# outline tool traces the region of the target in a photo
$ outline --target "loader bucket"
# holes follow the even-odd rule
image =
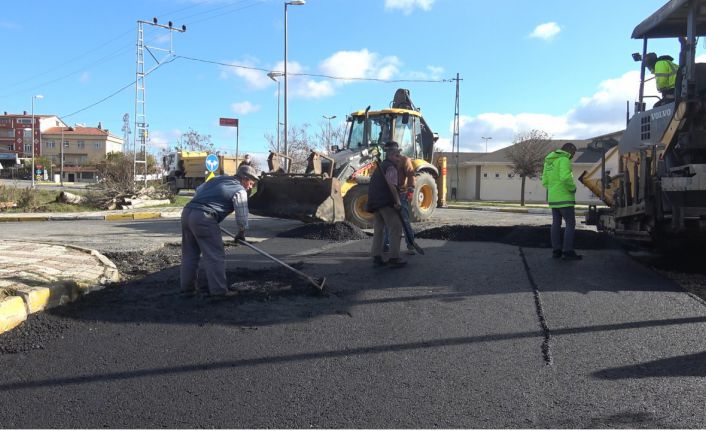
[[[340,184],[336,178],[322,178],[321,176],[285,174],[277,173],[275,174],[264,174],[258,183],[256,193],[249,198],[249,209],[251,213],[263,216],[293,219],[309,222],[330,222],[343,221],[345,216]]]

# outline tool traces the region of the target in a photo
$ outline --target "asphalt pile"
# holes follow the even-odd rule
[[[421,238],[452,241],[466,241],[495,242],[522,247],[545,248],[551,248],[550,235],[550,226],[479,226],[457,225],[446,225],[423,230],[415,234],[415,238]],[[575,234],[575,248],[579,250],[617,248],[620,246],[609,235],[588,230],[576,229]]]
[[[333,242],[341,242],[364,239],[369,236],[358,227],[347,221],[328,223],[322,222],[305,224],[301,226],[278,234],[279,237],[290,238],[296,238],[318,240],[327,240]]]

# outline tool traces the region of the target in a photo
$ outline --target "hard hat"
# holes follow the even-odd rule
[[[256,170],[252,166],[248,165],[242,165],[237,169],[236,176],[237,176],[241,178],[245,178],[250,179],[255,181],[259,181]]]

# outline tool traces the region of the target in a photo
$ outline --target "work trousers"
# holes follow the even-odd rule
[[[383,240],[385,227],[389,230],[390,240],[390,257],[395,259],[399,258],[400,244],[403,227],[398,211],[392,207],[384,207],[374,211],[374,230],[373,243],[371,252],[372,256],[383,256]]]
[[[400,196],[401,207],[400,212],[402,216],[403,221],[402,226],[406,244],[408,249],[412,249],[414,242],[414,231],[411,226],[410,221],[410,216],[411,212],[410,203],[407,199],[406,194]],[[384,237],[383,244],[389,246],[389,233],[387,227],[384,231]]]
[[[564,207],[562,208],[552,208],[551,242],[553,250],[562,250],[563,252],[574,251],[574,246],[575,226],[576,222],[575,217],[575,207]],[[562,219],[565,221],[565,227],[563,241],[561,235],[561,227]]]
[[[215,295],[225,293],[228,287],[226,279],[225,266],[225,252],[219,224],[215,216],[198,209],[184,208],[181,215],[182,237],[182,261],[180,273],[180,283],[182,291],[196,288],[195,284],[200,261],[202,260],[202,266],[206,273],[210,293]]]

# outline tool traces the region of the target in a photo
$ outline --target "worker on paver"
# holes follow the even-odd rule
[[[568,260],[578,260],[583,257],[575,253],[574,246],[575,220],[575,197],[576,187],[573,177],[571,161],[577,150],[574,144],[567,142],[559,149],[552,151],[545,157],[542,178],[542,184],[548,191],[547,202],[552,211],[551,242],[553,250],[553,257]],[[561,236],[561,226],[563,218],[565,227],[563,242]]]
[[[655,107],[674,101],[675,97],[675,91],[676,77],[679,66],[673,62],[674,58],[668,55],[658,56],[653,52],[645,54],[645,65],[655,76],[656,87],[662,96],[661,100],[654,104]]]
[[[239,229],[237,239],[245,240],[245,232],[248,227],[248,206],[247,193],[256,183],[258,179],[255,169],[247,164],[238,168],[235,176],[219,176],[201,185],[192,199],[184,208],[181,218],[182,234],[182,262],[180,274],[180,282],[181,292],[188,295],[195,294],[197,290],[196,280],[199,262],[203,256],[203,266],[206,272],[210,296],[234,296],[237,292],[229,291],[226,280],[225,265],[225,252],[219,223],[227,217],[231,212],[235,212],[235,219]]]
[[[386,265],[393,268],[403,267],[408,262],[400,260],[399,253],[401,236],[403,228],[399,213],[401,206],[398,190],[398,166],[400,162],[400,150],[397,142],[389,141],[384,145],[385,160],[380,164],[371,177],[368,192],[367,211],[374,213],[374,233],[371,253],[373,257],[373,265],[378,266]],[[382,259],[383,251],[383,239],[385,226],[389,229],[390,239],[390,259],[386,262]]]

